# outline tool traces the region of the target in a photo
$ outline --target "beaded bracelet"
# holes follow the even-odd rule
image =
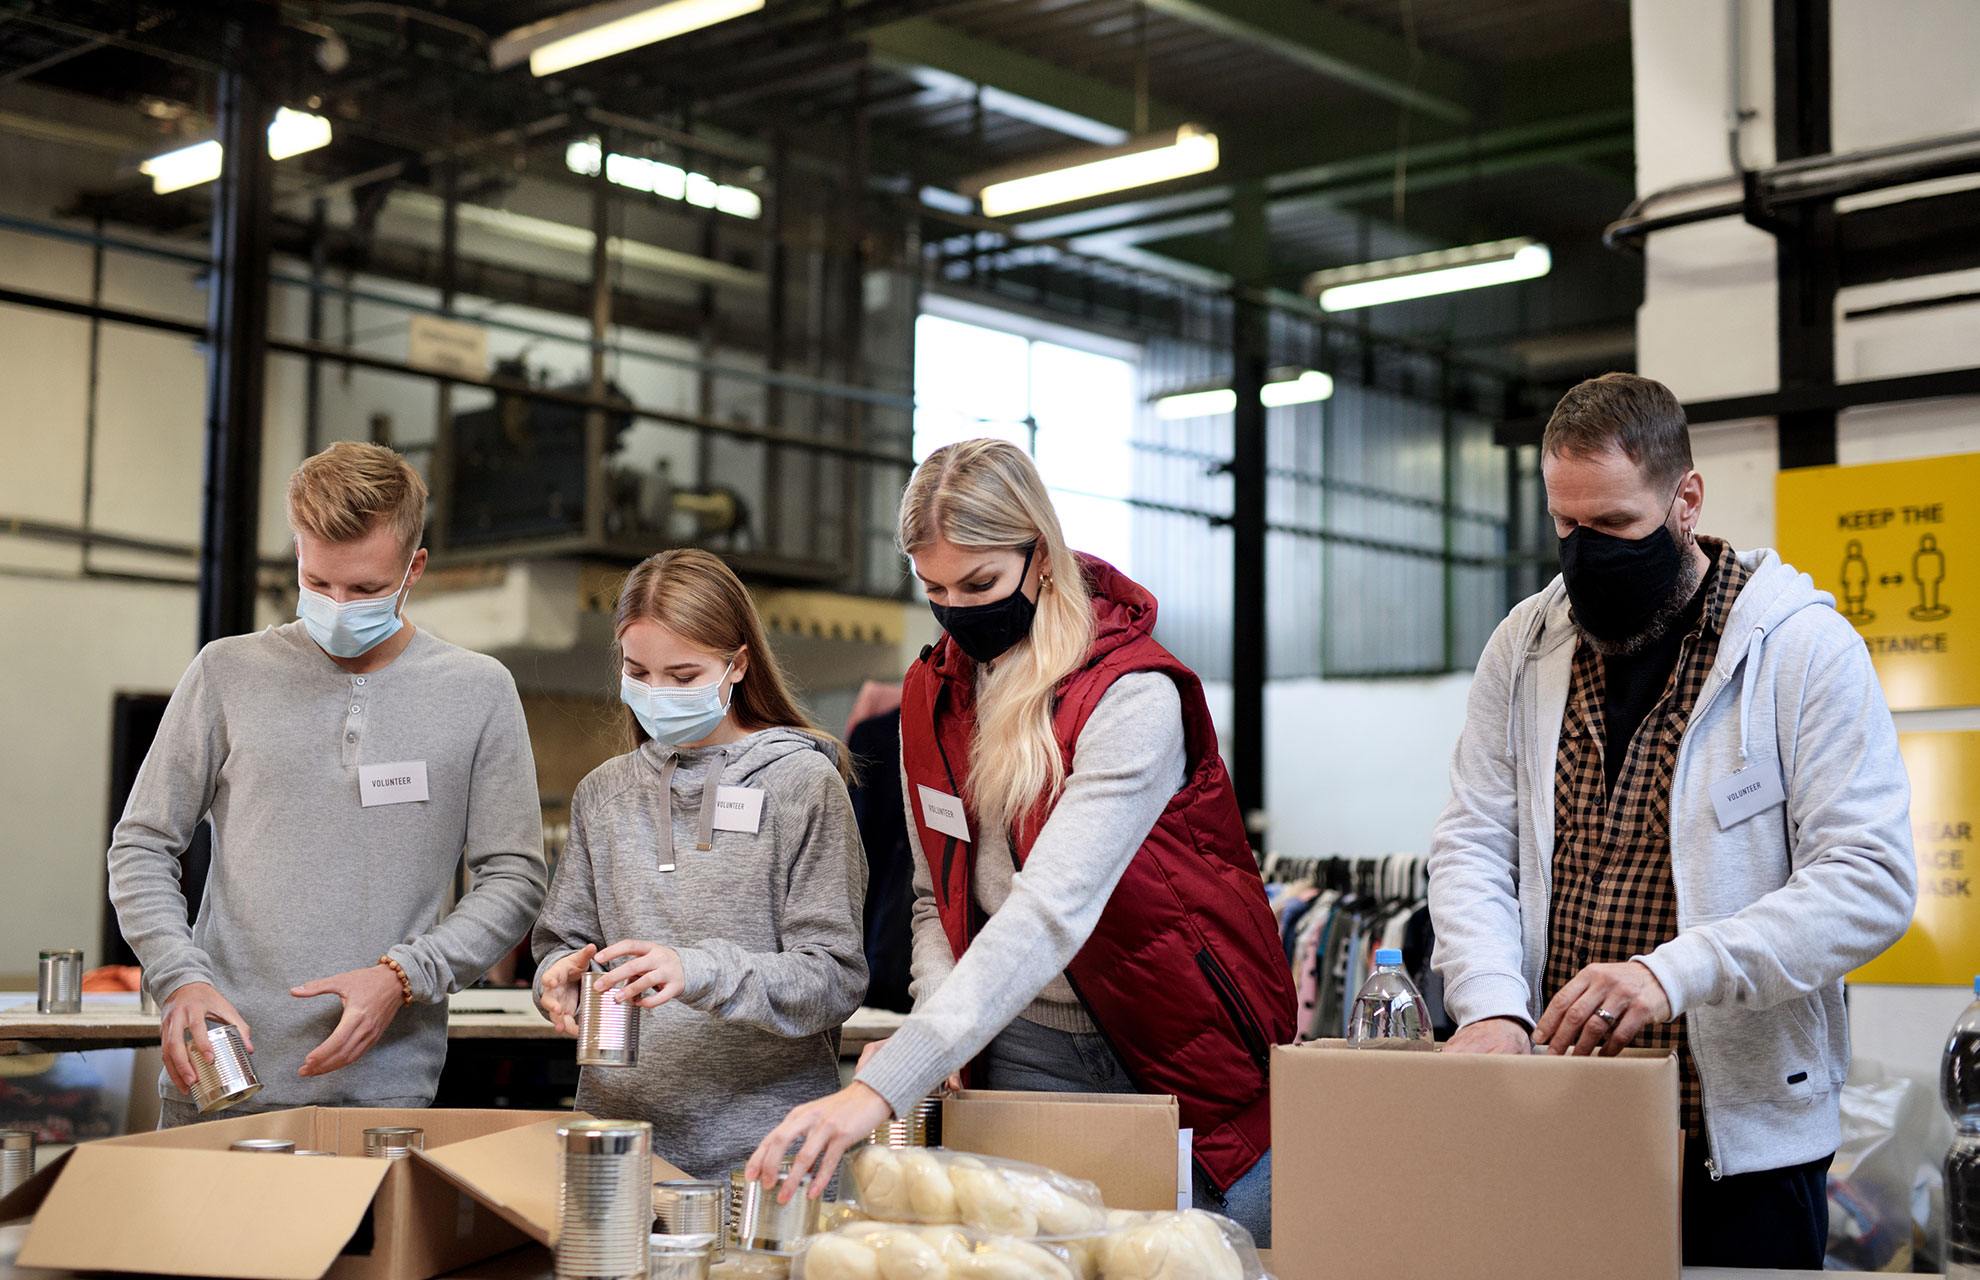
[[[379,964],[389,967],[397,976],[402,988],[402,1007],[410,1005],[413,1001],[413,994],[410,979],[400,964],[389,956],[380,957]]]

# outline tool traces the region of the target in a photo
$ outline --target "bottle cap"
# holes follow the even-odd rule
[[[1980,996],[1980,975],[1976,975],[1974,981],[1974,989],[1976,996]]]
[[[1398,949],[1385,949],[1377,949],[1374,956],[1375,962],[1378,966],[1400,966],[1403,962],[1402,952]],[[1980,978],[1976,978],[1976,984],[1980,984]]]

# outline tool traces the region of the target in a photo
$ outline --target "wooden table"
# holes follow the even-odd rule
[[[0,994],[0,1055],[41,1054],[114,1048],[142,1048],[159,1043],[159,1017],[140,1012],[136,993],[85,995],[83,1012],[71,1015],[45,1015],[37,1013],[32,995]],[[512,1041],[552,1041],[563,1038],[537,1011],[528,989],[470,989],[449,996],[449,1040]],[[866,1044],[892,1034],[904,1015],[862,1007],[846,1024],[842,1033],[842,1055],[855,1057]]]

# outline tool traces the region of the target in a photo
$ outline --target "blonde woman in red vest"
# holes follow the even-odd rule
[[[748,1166],[750,1177],[775,1180],[777,1156],[802,1141],[795,1170],[834,1166],[847,1147],[969,1066],[973,1083],[989,1088],[1175,1094],[1195,1139],[1195,1202],[1231,1215],[1269,1244],[1270,1148],[1266,1058],[1270,1045],[1293,1039],[1295,993],[1197,677],[1152,639],[1156,600],[1105,562],[1069,550],[1037,469],[1022,451],[1002,441],[971,440],[936,451],[917,470],[904,495],[898,537],[946,634],[911,667],[904,686],[901,769],[916,860],[913,962],[915,1009],[896,1035],[866,1051],[851,1087],[795,1110],[762,1143]]]

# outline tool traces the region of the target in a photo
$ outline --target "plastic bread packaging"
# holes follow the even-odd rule
[[[1269,1280],[1249,1233],[1235,1221],[1199,1209],[1153,1212],[1109,1211],[1106,1232],[1098,1238],[1074,1242],[1068,1245],[1086,1280]]]
[[[926,1225],[961,1225],[999,1237],[1063,1239],[1096,1235],[1106,1227],[1106,1212],[1096,1185],[1032,1164],[938,1148],[898,1149],[870,1143],[855,1150],[845,1161],[855,1201],[868,1216],[877,1221]]]
[[[1076,1259],[1071,1246],[1000,1236],[957,1225],[916,1225],[875,1221],[848,1225],[805,1240],[792,1264],[791,1280],[1093,1280]]]

